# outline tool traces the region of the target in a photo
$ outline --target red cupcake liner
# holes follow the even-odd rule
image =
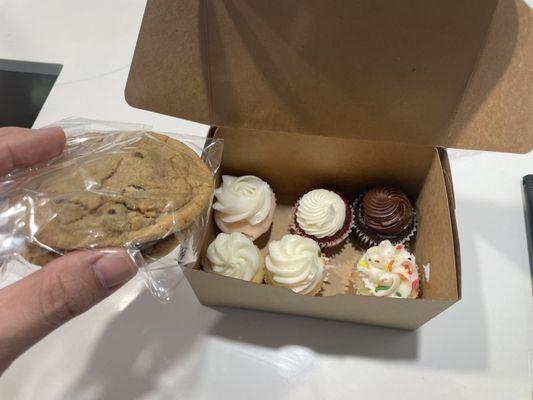
[[[300,200],[300,198],[296,203],[293,209],[293,221],[290,229],[292,233],[314,240],[322,250],[333,248],[341,244],[350,234],[354,226],[354,214],[351,205],[347,198],[338,192],[334,191],[337,195],[339,195],[344,202],[346,207],[345,223],[338,232],[333,235],[322,238],[318,238],[305,232],[299,225],[297,221],[296,213]]]
[[[362,200],[366,192],[364,192],[353,202],[354,224],[354,228],[353,230],[355,238],[361,247],[366,250],[371,247],[379,245],[380,242],[384,240],[388,240],[393,244],[399,244],[406,245],[407,249],[409,243],[415,236],[417,228],[417,222],[416,211],[413,207],[413,215],[411,224],[401,233],[396,235],[383,235],[364,227],[359,223],[362,219]]]

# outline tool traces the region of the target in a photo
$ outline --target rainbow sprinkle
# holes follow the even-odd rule
[[[380,285],[375,288],[375,292],[381,291],[385,291],[390,289],[390,286],[386,286]]]
[[[360,266],[366,268],[368,268],[368,264],[365,261],[361,260],[358,262],[359,267]]]
[[[404,267],[409,275],[412,275],[412,269],[410,265],[408,264],[403,264]]]
[[[389,272],[392,272],[392,265],[394,264],[394,260],[391,260],[387,265],[387,267],[386,267]]]

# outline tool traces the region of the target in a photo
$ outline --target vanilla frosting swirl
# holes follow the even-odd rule
[[[321,254],[320,248],[316,242],[311,239],[296,235],[285,235],[278,241],[272,241],[268,247],[269,253],[266,258],[265,262],[274,285],[286,287],[297,293],[303,294],[307,294],[313,291],[322,281],[324,277],[324,269],[325,261]]]
[[[269,214],[272,204],[272,193],[269,185],[258,177],[249,175],[238,177],[224,175],[222,178],[222,185],[215,190],[214,194],[217,200],[213,206],[214,209],[220,212],[220,217],[223,222],[230,223],[242,221],[246,221],[252,225],[260,224]]]
[[[253,242],[240,232],[235,232],[230,234],[220,233],[208,247],[206,254],[208,260],[207,269],[222,275],[249,281],[253,278],[262,266],[262,256],[259,250],[253,243]]]
[[[346,205],[343,199],[335,192],[323,189],[317,189],[309,192],[300,198],[297,206],[296,215],[296,220],[298,224],[305,233],[320,239],[326,237],[332,236],[342,228],[345,222],[346,214]]]
[[[393,246],[390,241],[386,240],[377,245],[368,249],[357,264],[357,269],[367,289],[369,289],[374,296],[387,297],[395,297],[406,298],[410,296],[413,291],[417,290],[419,285],[418,268],[415,261],[415,256],[411,254],[400,244]]]

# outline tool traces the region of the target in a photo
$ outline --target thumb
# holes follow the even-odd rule
[[[103,251],[79,251],[68,254],[49,263],[42,269],[0,291],[0,374],[17,357],[34,344],[63,323],[84,312],[107,296],[135,275],[136,269],[132,260],[124,249],[111,249]]]

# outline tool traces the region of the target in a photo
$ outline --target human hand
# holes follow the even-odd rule
[[[136,274],[136,269],[131,259],[123,248],[97,251],[78,251],[70,253],[51,262],[39,270],[0,291],[0,375],[20,355],[45,336],[70,319],[84,312],[117,289]],[[61,153],[65,145],[65,135],[62,129],[57,127],[37,130],[18,128],[0,128],[0,177],[16,168],[28,166],[49,160]]]

